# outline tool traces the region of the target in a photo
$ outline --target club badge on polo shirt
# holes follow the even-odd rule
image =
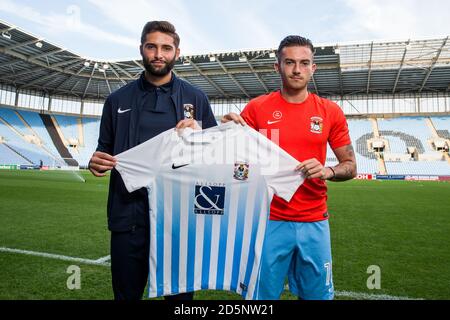
[[[194,106],[191,104],[183,104],[184,116],[185,119],[194,119],[194,114],[195,116],[194,110]]]
[[[249,164],[246,162],[242,162],[238,161],[240,162],[235,162],[234,167],[234,173],[233,177],[237,180],[244,181],[248,179],[249,169]]]
[[[312,133],[321,134],[323,130],[323,119],[320,117],[314,116],[316,117],[311,117],[310,130]]]

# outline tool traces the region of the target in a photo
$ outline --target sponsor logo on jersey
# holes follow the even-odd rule
[[[194,119],[194,106],[191,104],[183,104],[184,114],[184,118],[187,119]]]
[[[311,117],[310,130],[312,133],[321,134],[323,130],[323,119],[320,117]]]
[[[216,215],[223,215],[224,213],[225,187],[223,186],[195,185],[194,211],[195,214]]]
[[[249,164],[245,162],[236,162],[234,166],[234,173],[233,177],[237,180],[244,181],[248,179],[249,169]]]
[[[282,116],[283,116],[281,111],[274,111],[272,115],[275,120],[269,120],[268,119],[267,124],[270,125],[281,122],[282,120]]]
[[[276,120],[281,120],[282,116],[283,116],[281,111],[274,111],[273,114],[273,118]]]

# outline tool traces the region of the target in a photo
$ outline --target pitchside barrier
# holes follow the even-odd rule
[[[450,181],[450,176],[427,175],[388,175],[366,174],[358,174],[355,179],[360,180],[395,180],[418,181]]]

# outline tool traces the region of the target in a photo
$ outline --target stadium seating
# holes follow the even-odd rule
[[[97,146],[97,142],[99,133],[100,121],[95,118],[91,118],[84,117],[82,120],[84,136],[84,147],[80,151],[80,159],[79,163],[87,166],[90,159]]]
[[[427,125],[425,117],[401,117],[389,119],[377,119],[380,136],[388,141],[388,145],[384,152],[386,173],[396,175],[450,175],[450,164],[445,160],[441,151],[435,151],[429,142],[433,135],[432,131]],[[0,108],[0,116],[17,131],[15,131],[0,121],[0,137],[3,137],[7,145],[0,143],[0,164],[39,164],[41,159],[45,165],[55,166],[61,163],[58,153],[38,113],[30,111],[17,111],[22,117],[25,123],[20,118],[13,109]],[[56,120],[66,141],[71,139],[78,144],[75,148],[68,146],[71,155],[77,160],[81,167],[86,167],[92,154],[96,149],[100,123],[98,118],[63,115],[52,115]],[[373,152],[369,151],[367,141],[374,138],[374,134],[371,121],[367,119],[349,119],[348,122],[351,139],[354,146],[358,169],[358,173],[371,174],[380,173],[377,155]],[[446,139],[450,139],[450,116],[430,117],[439,137]],[[338,161],[328,144],[326,166],[336,165]],[[413,157],[408,157],[407,147],[415,147],[419,155],[419,161],[413,161]],[[29,142],[21,136],[36,137],[41,144],[40,146]],[[80,137],[79,126],[81,122],[82,128],[82,137]],[[395,155],[388,158],[388,154]]]
[[[29,111],[24,111],[22,110],[18,112],[33,129],[38,136],[41,140],[43,144],[56,159],[60,158],[58,152],[56,149],[49,134],[48,133],[38,113]]]
[[[443,161],[405,161],[401,162],[386,162],[386,167],[389,174],[398,175],[408,175],[412,174],[419,175],[450,175],[450,166],[447,162]]]
[[[0,164],[16,165],[27,164],[31,164],[22,157],[10,149],[4,144],[0,142]],[[25,161],[26,163],[23,162]]]
[[[44,165],[54,165],[54,158],[42,148],[35,144],[26,141],[25,136],[31,138],[35,137],[33,133],[20,119],[14,112],[13,110],[9,109],[0,108],[0,117],[12,127],[10,127],[1,122],[0,127],[0,136],[4,137],[5,141],[11,149],[15,150],[16,154],[20,155],[22,159],[21,163],[17,164],[38,164],[42,161]],[[14,160],[18,160],[15,156]],[[11,164],[12,163],[3,163],[4,164]]]
[[[349,120],[348,123],[350,135],[353,144],[355,149],[355,155],[357,163],[357,167],[358,173],[374,174],[378,172],[378,166],[375,154],[369,152],[367,145],[367,140],[374,137],[372,128],[371,124],[369,120],[363,119],[365,120]]]
[[[81,122],[83,133],[83,139],[79,135],[79,123],[80,117],[75,117],[63,115],[54,115],[67,143],[72,139],[76,140],[78,144],[76,148],[67,146],[69,151],[75,160],[76,159],[81,167],[84,167],[88,165],[89,160],[96,148],[100,121],[95,118],[81,118]]]
[[[378,125],[380,130],[380,134],[385,137],[391,142],[391,137],[396,136],[406,142],[410,146],[416,147],[419,153],[430,153],[434,152],[427,140],[433,137],[425,122],[425,118],[421,117],[401,117],[401,118],[378,120]],[[403,151],[406,153],[406,144]]]

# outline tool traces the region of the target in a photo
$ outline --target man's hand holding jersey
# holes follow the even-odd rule
[[[332,179],[335,175],[333,171],[334,170],[329,167],[324,167],[317,159],[313,158],[304,161],[297,166],[295,170],[298,171],[302,172],[304,174],[305,178],[310,179],[318,178],[322,180]]]
[[[240,124],[244,126],[246,125],[246,123],[244,119],[239,115],[231,112],[225,115],[221,118],[221,123],[226,123],[230,121],[234,121],[235,123]]]
[[[96,151],[92,156],[89,162],[89,169],[91,173],[95,176],[100,177],[102,177],[106,175],[106,171],[111,170],[116,164],[116,159],[112,156],[106,153],[98,151]]]

